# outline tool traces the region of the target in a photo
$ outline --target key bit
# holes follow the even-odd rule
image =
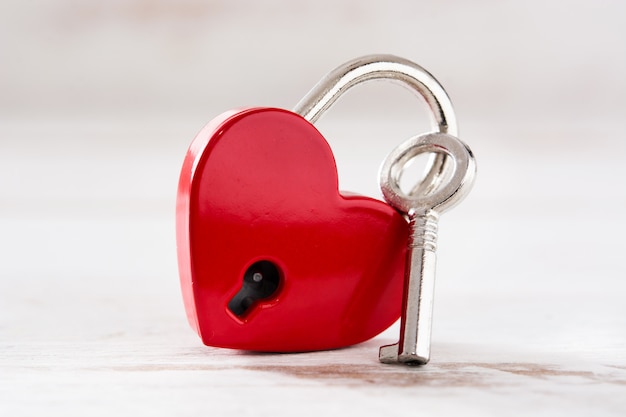
[[[410,219],[410,234],[408,243],[400,334],[399,342],[381,347],[379,353],[379,360],[384,363],[403,363],[411,365],[424,365],[430,360],[430,352],[435,275],[438,220],[439,214],[459,203],[468,193],[474,181],[476,167],[473,155],[469,147],[452,135],[440,133],[432,133],[411,138],[397,147],[386,159],[381,169],[380,184],[384,196],[388,203]],[[404,193],[400,187],[400,180],[405,166],[416,156],[426,152],[431,152],[447,155],[453,162],[450,172],[440,172],[437,181],[440,185],[434,189],[428,189],[421,194],[417,190],[424,189],[418,185],[409,193]]]

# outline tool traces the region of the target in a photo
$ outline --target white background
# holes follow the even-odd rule
[[[559,415],[623,415],[626,411],[626,268],[623,264],[626,199],[626,31],[623,1],[430,2],[388,1],[253,2],[137,0],[133,1],[7,1],[0,3],[0,408],[2,415],[128,415],[139,412],[160,415],[293,415],[339,414],[396,415],[423,411],[429,415]],[[356,348],[302,355],[251,355],[204,347],[186,324],[177,278],[174,227],[174,204],[179,169],[191,138],[209,119],[232,107],[263,105],[290,108],[327,72],[347,60],[370,53],[392,53],[420,63],[439,79],[454,102],[463,140],[473,148],[480,172],[470,197],[441,218],[432,364],[418,370],[378,365],[376,347],[397,337],[397,327]],[[378,197],[376,170],[388,151],[406,138],[429,129],[424,106],[403,88],[381,82],[359,87],[344,98],[317,124],[335,151],[342,188]]]

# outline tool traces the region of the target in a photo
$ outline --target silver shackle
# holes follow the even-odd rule
[[[458,136],[458,131],[454,111],[449,97],[441,85],[430,73],[420,66],[408,60],[391,55],[372,55],[355,59],[340,66],[328,74],[295,106],[294,111],[311,123],[315,123],[327,109],[331,107],[340,96],[353,86],[370,80],[383,79],[396,82],[406,87],[425,100],[429,108],[434,131]],[[447,155],[438,153],[433,155],[429,163],[428,172],[418,186],[409,193],[413,195],[433,188],[447,168],[450,162]]]

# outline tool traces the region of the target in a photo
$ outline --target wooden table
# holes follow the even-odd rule
[[[34,122],[29,120],[0,124],[0,231],[0,416],[147,415],[180,416],[448,415],[453,416],[517,415],[626,416],[626,269],[623,262],[626,198],[625,130],[623,123],[549,123],[521,126],[464,123],[463,137],[475,151],[480,171],[471,197],[441,219],[432,361],[425,367],[388,366],[377,363],[378,346],[398,340],[398,324],[376,338],[360,345],[335,351],[298,354],[256,354],[204,347],[187,325],[177,280],[174,233],[174,201],[178,170],[188,143],[199,126],[197,121]],[[376,166],[411,127],[400,124],[390,130],[371,123],[333,122],[321,125],[337,155],[342,187],[376,196]],[[384,133],[398,140],[377,140]]]

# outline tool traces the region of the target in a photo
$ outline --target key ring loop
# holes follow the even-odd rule
[[[311,123],[315,123],[327,109],[331,107],[339,97],[352,87],[366,81],[378,79],[386,79],[398,82],[424,99],[429,107],[433,127],[437,132],[450,134],[454,136],[459,135],[454,111],[449,97],[441,85],[430,73],[420,66],[408,60],[391,55],[371,55],[355,59],[340,66],[328,74],[295,106],[294,111]],[[415,195],[433,187],[448,168],[450,156],[444,154],[436,154],[430,161],[430,167],[419,187],[412,190],[410,194]]]
[[[469,192],[473,184],[476,171],[474,156],[468,146],[452,135],[436,133],[431,133],[413,137],[401,144],[388,155],[381,168],[380,187],[386,201],[399,211],[410,216],[416,212],[424,213],[431,209],[441,213],[451,208],[460,202]],[[430,193],[423,195],[404,194],[399,183],[403,168],[413,157],[426,152],[434,152],[446,155],[452,159],[454,167],[451,171],[451,176],[446,183]]]

